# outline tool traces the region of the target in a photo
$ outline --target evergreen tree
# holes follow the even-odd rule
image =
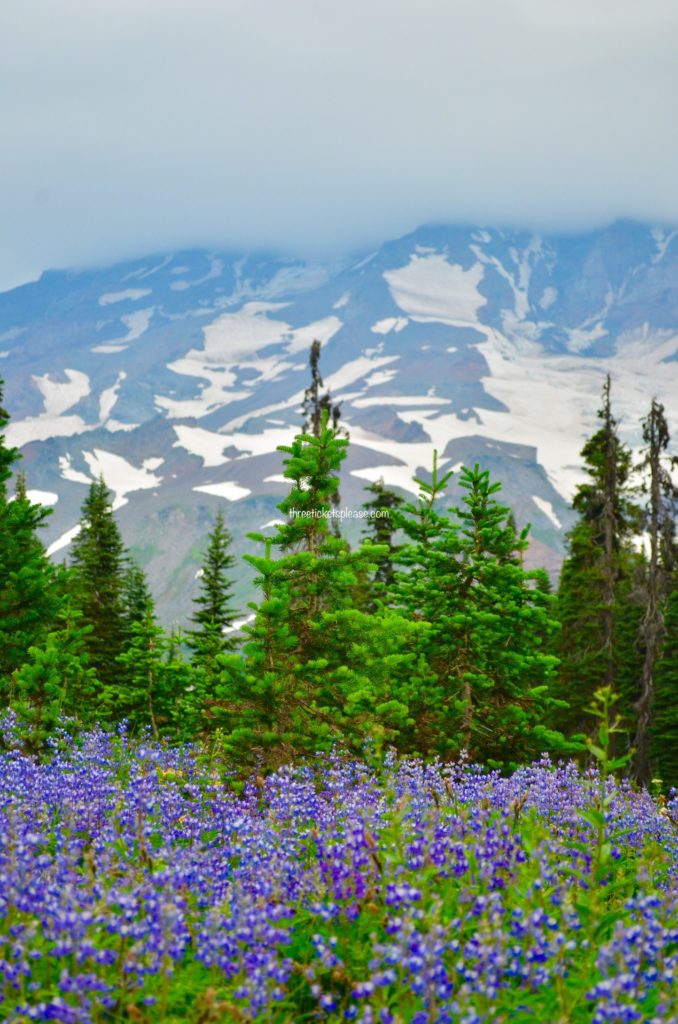
[[[61,715],[77,718],[82,725],[94,724],[93,706],[97,683],[94,671],[89,667],[85,644],[88,628],[81,625],[80,615],[65,594],[54,630],[48,633],[40,646],[30,646],[25,662],[13,675],[12,706],[17,715],[26,746],[30,752],[39,753],[60,724]]]
[[[640,629],[644,650],[644,656],[638,701],[635,706],[637,717],[635,740],[634,775],[640,784],[647,786],[650,781],[650,717],[654,698],[655,670],[664,633],[664,612],[669,590],[673,557],[673,535],[678,488],[674,485],[670,470],[676,460],[666,455],[670,437],[662,404],[653,399],[647,418],[643,422],[644,456],[638,468],[644,476],[643,490],[647,496],[645,520],[649,541],[649,557],[647,567],[644,610]]]
[[[413,630],[390,622],[388,629],[374,626],[371,618],[354,607],[356,588],[385,550],[367,542],[355,553],[328,529],[327,514],[338,483],[337,473],[348,444],[329,424],[329,411],[324,411],[319,435],[303,434],[281,449],[286,455],[285,474],[292,484],[289,496],[277,507],[290,518],[274,540],[257,537],[266,547],[262,556],[245,556],[258,573],[256,581],[262,596],[259,604],[252,604],[256,619],[245,630],[244,658],[222,658],[223,673],[218,702],[212,710],[216,721],[225,731],[230,754],[245,764],[257,755],[270,765],[300,754],[328,748],[340,738],[358,747],[367,737],[394,739],[408,720],[408,708],[393,692],[405,693],[406,678],[416,685],[417,647],[411,643]],[[272,557],[275,550],[282,549],[282,557]]]
[[[319,438],[325,416],[336,435],[348,438],[348,432],[340,425],[341,411],[341,405],[333,402],[329,391],[321,392],[323,381],[319,368],[321,345],[320,340],[314,340],[311,346],[309,358],[309,364],[311,372],[311,383],[305,391],[302,406],[303,421],[302,432]],[[341,501],[338,485],[332,494],[331,503],[334,509],[339,508]],[[340,536],[339,518],[332,517],[332,531],[336,536]]]
[[[653,776],[660,777],[667,791],[672,787],[678,788],[678,691],[678,569],[674,569],[664,615],[664,634],[660,657],[656,664],[654,678],[654,690],[649,729],[650,756]]]
[[[14,674],[11,704],[18,717],[19,734],[22,738],[26,751],[36,754],[44,750],[47,742],[59,725],[65,693],[61,669],[62,659],[57,634],[49,634],[41,647],[31,646],[26,653],[26,661]]]
[[[230,553],[231,536],[225,525],[222,510],[219,509],[214,527],[209,536],[200,576],[200,594],[193,600],[197,608],[192,620],[196,627],[187,633],[187,643],[193,654],[193,663],[204,675],[204,689],[208,692],[219,672],[218,657],[233,649],[236,643],[229,632],[236,618],[236,613],[232,606],[232,592],[233,583],[229,576],[236,560]]]
[[[557,715],[557,723],[569,736],[589,729],[589,717],[586,712],[597,690],[608,686],[618,691],[619,652],[617,646],[619,605],[618,596],[632,572],[633,562],[630,540],[638,528],[639,511],[631,498],[631,452],[619,439],[617,424],[611,409],[609,375],[604,385],[602,407],[598,414],[602,427],[583,445],[582,456],[588,480],[577,488],[572,507],[580,516],[568,536],[568,553],[563,565],[558,593],[558,616],[562,627],[558,652],[561,661],[557,693],[569,703],[569,709]],[[633,713],[630,702],[619,708],[627,721]]]
[[[74,604],[81,611],[83,624],[90,627],[86,642],[90,663],[105,691],[119,683],[120,667],[116,660],[124,651],[126,626],[124,601],[125,551],[120,533],[112,510],[109,492],[102,476],[91,484],[88,495],[83,505],[79,532],[72,545],[71,558],[73,569],[71,588]],[[111,707],[112,717],[118,717]]]
[[[122,601],[125,644],[131,641],[133,633],[134,624],[144,620],[149,604],[153,602],[144,570],[133,559],[129,558],[123,572],[122,587]]]
[[[2,405],[4,390],[4,382],[0,377],[0,500],[6,501],[7,497],[7,483],[11,477],[13,471],[12,467],[20,457],[18,449],[8,447],[5,443],[5,432],[9,422],[9,415]]]
[[[396,513],[403,503],[403,498],[393,491],[385,487],[383,479],[379,479],[365,489],[374,496],[371,501],[365,501],[362,507],[368,514],[365,524],[364,535],[376,544],[386,549],[384,556],[379,559],[375,573],[369,581],[367,587],[369,594],[367,605],[367,611],[374,611],[376,601],[385,594],[395,581],[395,569],[394,560],[401,546],[393,541],[397,531]]]
[[[401,561],[410,571],[397,576],[394,596],[409,616],[431,624],[426,637],[426,660],[435,673],[436,685],[428,692],[430,752],[449,753],[463,747],[474,757],[505,768],[545,749],[560,751],[567,749],[562,736],[543,724],[552,704],[548,691],[557,660],[547,652],[544,640],[557,628],[550,610],[552,599],[544,590],[541,574],[526,573],[515,554],[527,546],[527,529],[517,537],[507,509],[493,498],[501,485],[491,483],[486,470],[461,468],[460,486],[467,492],[461,507],[453,508],[454,521],[435,511],[451,473],[439,475],[435,457],[431,482],[419,481],[421,492],[418,504],[405,507],[404,527],[412,542],[401,551]]]
[[[118,655],[117,661],[124,671],[119,677],[119,682],[109,685],[106,694],[106,699],[110,706],[110,718],[127,720],[134,732],[146,726],[150,726],[152,734],[157,740],[161,729],[171,726],[174,716],[175,692],[173,688],[175,681],[171,662],[168,658],[169,648],[168,638],[156,619],[152,601],[149,597],[142,615],[131,623],[131,635],[124,651]]]
[[[51,565],[38,538],[38,532],[52,511],[28,501],[24,482],[20,476],[13,501],[8,499],[8,484],[14,467],[20,459],[18,449],[6,447],[4,433],[10,418],[2,406],[2,383],[0,379],[0,698],[8,699],[11,675],[28,657],[29,648],[41,644],[53,626],[61,604],[56,571]]]

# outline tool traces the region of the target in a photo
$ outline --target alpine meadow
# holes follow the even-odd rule
[[[665,407],[650,395],[634,451],[621,439],[610,373],[604,379],[593,431],[583,446],[560,574],[528,564],[530,529],[502,499],[502,485],[481,462],[455,467],[434,447],[409,493],[375,478],[351,517],[341,501],[342,469],[351,449],[351,429],[321,375],[321,342],[312,341],[296,434],[278,449],[284,492],[273,523],[248,535],[252,550],[237,558],[227,510],[221,500],[203,540],[191,612],[183,628],[162,625],[145,571],[123,538],[104,475],[90,480],[66,560],[56,565],[40,540],[51,511],[34,499],[5,407],[0,408],[0,762],[1,1015],[12,1024],[53,1020],[76,1024],[351,1021],[372,1024],[678,1022],[678,549],[673,455]],[[244,572],[254,580],[246,618],[234,594]]]

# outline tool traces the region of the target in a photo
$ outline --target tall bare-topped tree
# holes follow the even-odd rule
[[[617,645],[619,626],[620,590],[629,587],[634,557],[629,541],[638,528],[640,511],[632,500],[630,481],[632,466],[631,452],[621,441],[611,407],[609,374],[603,386],[601,408],[598,413],[600,428],[586,442],[581,452],[588,479],[578,487],[573,502],[573,507],[579,518],[568,535],[568,553],[563,565],[558,594],[558,613],[562,628],[557,652],[561,660],[558,691],[570,706],[557,723],[567,733],[583,732],[589,727],[590,719],[586,712],[597,689],[608,686],[618,689],[619,664]],[[623,709],[628,714],[635,696],[628,695]]]
[[[676,458],[667,454],[670,436],[663,405],[653,398],[648,416],[642,422],[644,443],[643,458],[638,467],[643,476],[643,490],[647,498],[645,510],[645,524],[649,540],[649,557],[646,574],[645,605],[640,631],[644,654],[639,697],[635,707],[637,714],[635,741],[635,778],[641,785],[648,785],[650,780],[650,723],[655,687],[655,673],[665,629],[665,607],[669,592],[674,555],[673,537],[678,489],[672,480],[671,471],[678,462]]]
[[[321,342],[317,339],[312,342],[309,358],[309,364],[311,372],[311,383],[305,390],[302,404],[303,420],[302,432],[317,438],[321,436],[324,412],[328,413],[328,424],[338,437],[343,436],[348,439],[349,434],[345,427],[340,425],[341,411],[341,403],[333,403],[329,390],[322,391],[324,384],[319,368],[319,363],[321,351]],[[340,506],[341,500],[338,488],[332,496],[332,507],[336,509]],[[332,518],[332,530],[336,536],[340,535],[338,519]]]

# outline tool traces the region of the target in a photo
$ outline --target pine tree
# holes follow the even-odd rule
[[[18,731],[23,740],[25,748],[29,753],[38,754],[44,750],[48,741],[59,725],[65,693],[61,670],[62,658],[57,635],[49,634],[42,646],[31,646],[26,653],[26,659],[23,665],[14,672],[11,703],[18,719]]]
[[[7,483],[11,477],[13,471],[12,467],[20,457],[18,449],[7,447],[5,443],[5,432],[9,422],[9,415],[2,405],[4,390],[4,382],[0,377],[0,501],[6,501],[7,497]]]
[[[93,708],[97,684],[94,671],[89,666],[85,645],[88,628],[81,625],[81,615],[72,605],[68,595],[64,595],[54,630],[48,633],[40,645],[29,648],[25,662],[13,675],[11,704],[18,717],[26,747],[30,752],[38,753],[44,750],[47,742],[61,724],[61,715],[77,719],[81,725],[94,725]]]
[[[562,627],[558,652],[561,662],[556,693],[567,701],[570,708],[557,716],[557,724],[568,735],[584,733],[591,725],[587,711],[597,690],[607,686],[618,691],[619,655],[617,640],[620,590],[628,579],[634,564],[629,542],[639,525],[639,510],[632,500],[630,481],[632,467],[631,452],[619,439],[617,423],[612,413],[610,396],[611,384],[608,375],[603,389],[602,406],[598,414],[602,427],[583,445],[582,456],[588,480],[577,488],[572,507],[580,516],[568,536],[568,553],[563,565],[558,593],[558,616]],[[630,703],[625,701],[619,710],[627,721],[633,715]]]
[[[664,614],[664,633],[660,656],[656,664],[654,678],[654,689],[649,728],[650,757],[653,775],[660,778],[667,790],[678,786],[678,699],[678,569],[674,569],[671,580],[671,587]]]
[[[124,603],[125,551],[120,533],[112,509],[109,492],[102,477],[91,484],[88,495],[83,505],[79,532],[71,548],[72,578],[72,595],[75,606],[81,611],[83,624],[91,628],[86,641],[90,663],[105,691],[119,683],[120,667],[116,660],[124,652],[126,623]],[[112,707],[109,712],[117,718]]]
[[[330,424],[336,436],[342,436],[348,439],[348,431],[340,425],[341,413],[341,405],[333,402],[329,390],[321,393],[324,384],[319,368],[321,345],[320,340],[314,340],[311,346],[309,358],[309,364],[311,372],[311,383],[305,391],[302,406],[303,421],[302,430],[303,434],[311,434],[316,437],[320,436],[324,419]],[[341,502],[338,485],[332,495],[331,503],[335,509],[339,507]],[[337,536],[341,536],[338,517],[332,517],[332,532]]]
[[[174,688],[176,680],[169,654],[169,642],[165,632],[156,619],[152,601],[149,597],[142,615],[131,622],[131,635],[124,651],[118,655],[117,661],[124,670],[119,676],[119,682],[111,684],[107,690],[106,699],[110,706],[110,718],[126,720],[134,732],[148,725],[155,739],[159,737],[161,728],[168,728],[173,724],[176,695]]]
[[[381,732],[384,717],[402,718],[402,710],[384,699],[362,658],[361,642],[375,650],[378,644],[369,634],[368,618],[353,607],[360,576],[374,569],[374,556],[386,553],[368,542],[355,553],[329,530],[327,517],[338,482],[338,472],[348,444],[329,424],[329,411],[323,411],[319,435],[301,433],[291,445],[279,448],[286,454],[285,474],[292,484],[289,495],[277,507],[289,517],[274,539],[252,535],[266,546],[263,556],[245,556],[255,569],[262,600],[251,605],[256,615],[253,624],[245,628],[244,658],[222,659],[224,671],[213,715],[227,734],[230,753],[245,763],[256,755],[272,765],[298,754],[327,748],[341,737],[358,744],[368,735]],[[402,666],[407,659],[407,652],[399,652]],[[387,723],[385,728],[395,734],[395,725]]]
[[[367,584],[368,596],[366,610],[374,612],[377,599],[384,596],[388,589],[393,586],[395,579],[395,569],[394,560],[401,546],[393,541],[398,529],[396,515],[403,503],[403,498],[393,491],[385,487],[383,479],[379,479],[365,489],[374,496],[371,501],[364,502],[362,507],[368,515],[365,524],[364,535],[376,544],[386,548],[386,554],[379,560],[376,571]]]
[[[153,602],[145,573],[135,560],[128,557],[126,566],[123,571],[122,588],[122,598],[125,644],[132,639],[134,623],[142,621],[146,614],[149,604]]]
[[[204,684],[205,692],[209,692],[220,670],[218,662],[219,656],[234,649],[235,644],[231,631],[237,614],[232,606],[232,592],[233,583],[229,576],[236,560],[230,553],[231,536],[225,525],[222,510],[219,509],[214,527],[209,536],[200,576],[200,594],[193,600],[197,608],[192,620],[196,627],[187,633],[187,643],[193,654],[193,664],[205,675]]]
[[[526,573],[515,554],[527,546],[527,529],[517,537],[508,510],[493,498],[501,486],[491,482],[486,470],[461,468],[460,486],[467,492],[461,507],[453,508],[454,521],[435,511],[451,473],[440,476],[435,458],[431,482],[419,481],[421,492],[417,505],[406,506],[404,527],[412,542],[401,550],[401,561],[410,571],[397,576],[393,595],[410,616],[431,624],[426,637],[426,659],[436,675],[436,686],[428,693],[430,752],[449,753],[464,747],[474,757],[505,768],[545,749],[565,751],[563,737],[543,724],[552,703],[548,690],[557,660],[547,653],[545,640],[555,629],[550,596],[544,592],[539,574]]]
[[[14,467],[21,458],[17,449],[7,447],[4,442],[4,432],[10,419],[2,406],[2,383],[0,379],[0,698],[8,699],[11,674],[29,657],[28,649],[42,643],[55,622],[61,603],[56,572],[49,562],[37,533],[52,511],[29,501],[26,494],[25,481],[19,476],[15,497],[9,501],[7,487]]]
[[[644,650],[644,657],[638,699],[635,706],[637,717],[635,740],[634,772],[637,783],[647,786],[650,781],[650,719],[654,698],[655,672],[664,633],[664,615],[670,584],[673,556],[673,533],[678,490],[673,482],[670,470],[677,460],[666,456],[670,436],[662,404],[653,399],[649,413],[643,423],[644,456],[638,468],[644,476],[644,491],[647,496],[645,515],[649,544],[649,556],[646,578],[644,610],[640,629]]]

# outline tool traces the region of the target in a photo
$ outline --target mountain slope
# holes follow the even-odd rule
[[[478,460],[500,479],[519,523],[533,523],[532,560],[557,571],[583,439],[592,430],[604,375],[612,373],[614,405],[629,441],[638,441],[638,421],[656,394],[672,415],[671,398],[678,390],[678,231],[623,222],[583,237],[542,237],[513,231],[428,226],[343,266],[317,266],[260,254],[182,252],[90,271],[47,273],[37,282],[0,295],[0,373],[5,379],[11,443],[22,446],[30,489],[55,508],[44,538],[56,558],[65,557],[88,482],[101,472],[115,495],[123,533],[149,572],[166,620],[183,619],[190,607],[202,542],[221,501],[239,551],[252,548],[244,534],[276,519],[275,504],[285,492],[278,444],[288,442],[300,424],[299,404],[308,379],[308,350],[314,337],[323,341],[322,373],[349,426],[352,442],[342,484],[342,497],[349,508],[361,505],[364,485],[378,477],[408,493],[417,491],[411,477],[426,471],[436,446],[447,468]],[[243,570],[240,598],[251,592],[251,581]]]

